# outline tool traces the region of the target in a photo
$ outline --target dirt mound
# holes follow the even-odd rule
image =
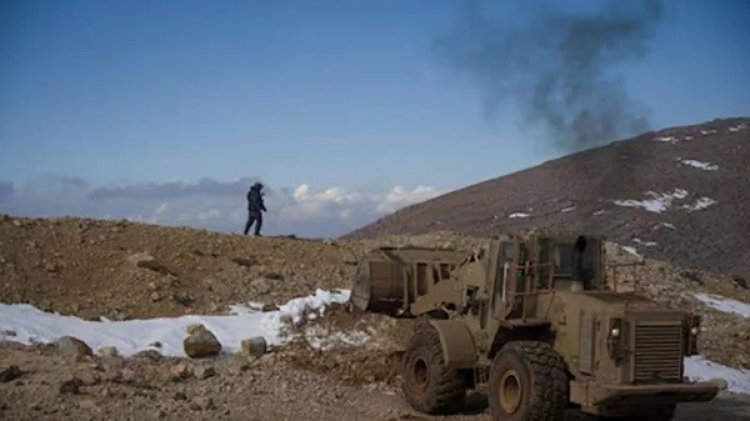
[[[392,384],[396,383],[400,370],[401,359],[408,339],[412,333],[414,321],[409,319],[397,319],[382,315],[362,312],[348,304],[334,304],[326,308],[324,316],[298,325],[295,330],[297,338],[285,345],[279,350],[277,358],[296,367],[332,376],[348,384],[367,384],[381,382]]]
[[[125,222],[88,220],[75,218],[45,219],[12,218],[0,214],[0,273],[3,283],[0,289],[0,302],[29,303],[43,309],[92,318],[104,316],[110,319],[179,315],[189,313],[222,313],[226,305],[251,301],[269,304],[279,304],[319,288],[326,289],[348,287],[352,266],[344,263],[350,254],[332,242],[234,236],[183,228],[168,228]]]

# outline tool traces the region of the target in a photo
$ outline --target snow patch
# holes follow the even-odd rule
[[[736,133],[743,130],[747,129],[748,127],[746,124],[742,123],[740,125],[734,126],[728,128],[729,132]]]
[[[673,144],[675,144],[679,142],[679,141],[680,140],[673,136],[660,136],[662,137],[657,137],[653,138],[653,141],[663,142]]]
[[[710,130],[701,130],[700,133],[704,136],[712,135],[717,133],[717,131],[713,129],[708,129]]]
[[[750,318],[750,304],[717,295],[701,293],[694,294],[696,298],[705,304],[719,311],[727,313],[734,313],[742,316],[746,318]]]
[[[563,213],[567,213],[572,211],[576,209],[576,206],[570,206],[572,207],[567,207],[562,209],[561,212]]]
[[[696,168],[703,170],[710,171],[714,171],[719,169],[719,166],[711,163],[694,160],[681,160],[680,163]]]
[[[635,248],[631,246],[619,246],[622,250],[634,256],[639,258],[643,258],[643,256],[639,254]]]
[[[750,370],[737,369],[719,364],[709,360],[702,356],[698,355],[685,358],[685,375],[695,381],[707,381],[718,377],[724,379],[728,384],[728,391],[736,393],[750,394]]]
[[[340,332],[336,331],[330,331],[329,329],[318,326],[313,326],[305,331],[305,339],[313,348],[324,351],[328,350],[337,346],[361,346],[370,340],[374,332],[367,332],[359,330],[344,331]]]
[[[702,197],[697,200],[691,205],[684,205],[680,208],[686,209],[690,212],[696,211],[707,208],[717,203],[716,200],[712,199],[708,197]]]
[[[509,215],[509,218],[527,218],[531,215],[526,213],[521,212],[517,212]]]
[[[638,238],[634,238],[633,241],[634,242],[640,245],[648,247],[652,247],[657,245],[657,243],[653,241],[644,241]]]
[[[281,306],[278,311],[262,312],[257,309],[257,303],[231,306],[229,315],[217,316],[189,315],[172,318],[158,318],[122,321],[88,321],[76,317],[44,312],[28,304],[0,304],[0,332],[15,331],[15,336],[0,334],[0,339],[28,344],[53,342],[62,336],[73,336],[82,340],[95,350],[105,346],[115,346],[121,355],[128,356],[149,348],[149,343],[162,342],[161,354],[173,356],[184,356],[183,343],[188,325],[199,323],[214,333],[226,352],[232,353],[240,351],[240,342],[250,337],[263,336],[270,345],[280,345],[291,339],[288,332],[290,326],[281,319],[291,318],[296,324],[307,314],[323,315],[327,304],[348,302],[350,291],[344,290],[331,292],[318,289],[314,295],[294,299]]]
[[[652,230],[657,230],[663,227],[672,230],[676,230],[676,226],[670,223],[662,222],[652,227]]]
[[[602,209],[592,212],[594,216],[598,216],[602,215],[607,212],[606,211]]]
[[[687,197],[688,193],[686,190],[677,188],[669,193],[658,193],[651,191],[646,192],[646,195],[651,197],[642,201],[632,199],[624,200],[614,200],[615,205],[626,207],[640,207],[650,212],[661,213],[669,208],[675,199],[683,199]]]

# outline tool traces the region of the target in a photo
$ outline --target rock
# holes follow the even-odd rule
[[[280,321],[282,324],[291,325],[295,322],[294,321],[292,315],[288,314],[284,314],[280,317]]]
[[[232,261],[238,265],[242,267],[250,267],[256,265],[258,262],[257,258],[256,258],[252,256],[248,258],[237,257],[239,258],[233,258]]]
[[[209,397],[205,397],[201,396],[202,397],[196,397],[191,404],[190,408],[194,410],[211,410],[216,409],[213,399]]]
[[[101,383],[102,377],[99,372],[87,370],[88,371],[81,371],[76,374],[76,378],[80,380],[80,385],[91,386]]]
[[[150,344],[148,345],[151,347],[160,348],[162,347],[162,343],[158,341],[157,341]]]
[[[55,341],[55,347],[59,355],[66,357],[73,357],[77,358],[94,355],[91,349],[85,342],[70,336],[65,336]]]
[[[12,365],[0,371],[0,383],[6,383],[11,381],[21,376],[23,373],[18,366]]]
[[[185,379],[190,376],[190,371],[185,363],[178,363],[170,368],[170,376],[172,381],[180,381]]]
[[[207,330],[204,325],[200,324],[191,324],[186,327],[186,330],[188,334],[192,335],[197,333],[203,330]]]
[[[259,294],[263,295],[268,294],[271,290],[271,286],[269,281],[265,278],[258,278],[250,283],[250,287],[254,290]]]
[[[732,280],[733,283],[738,287],[739,287],[743,289],[748,289],[748,284],[747,280],[740,276],[734,276]]]
[[[23,226],[23,222],[19,220],[13,220],[13,222],[12,222],[14,226],[19,227]]]
[[[189,333],[192,329],[192,333],[183,341],[184,352],[191,358],[202,358],[214,356],[218,354],[221,351],[222,347],[214,334],[201,325],[201,328],[188,329]]]
[[[181,391],[178,391],[174,393],[173,398],[175,400],[183,401],[187,400],[187,397],[185,393]]]
[[[99,348],[96,352],[98,356],[105,357],[119,357],[119,354],[116,347],[112,346],[107,346]]]
[[[120,372],[120,373],[122,377],[122,381],[126,383],[132,383],[136,381],[137,379],[137,373],[133,370],[129,368],[123,368]]]
[[[194,367],[193,372],[194,377],[202,380],[216,375],[216,372],[214,368],[210,366],[203,366],[199,365],[199,366]]]
[[[50,262],[44,264],[44,270],[51,273],[54,273],[59,271],[59,268],[57,264]]]
[[[159,292],[155,291],[151,293],[150,298],[153,301],[151,302],[156,302],[160,301],[163,297],[162,296]]]
[[[158,289],[158,286],[153,282],[149,282],[147,286],[149,290],[154,291]]]
[[[137,353],[132,356],[135,358],[145,358],[154,361],[156,361],[162,358],[162,356],[158,351],[154,350],[145,350]]]
[[[60,385],[59,389],[60,393],[67,394],[78,394],[83,383],[81,380],[76,377],[73,377],[67,380],[66,380]]]
[[[267,312],[278,311],[279,309],[279,307],[275,304],[264,304],[261,310],[263,312]]]
[[[139,268],[143,268],[147,269],[166,275],[175,275],[172,271],[154,257],[146,252],[141,252],[128,256],[126,259],[129,263]]]
[[[243,355],[249,356],[253,356],[257,357],[262,355],[266,353],[267,349],[267,345],[266,340],[262,337],[255,337],[246,339],[241,342],[241,346]]]

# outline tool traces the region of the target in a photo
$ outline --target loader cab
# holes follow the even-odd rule
[[[604,289],[602,241],[596,237],[579,235],[564,237],[534,237],[526,239],[504,239],[493,244],[491,250],[492,259],[489,272],[492,295],[492,304],[496,318],[501,319],[523,317],[532,308],[536,295],[556,291],[587,291]]]
[[[547,262],[550,266],[542,268],[540,281],[545,287],[557,290],[587,291],[604,289],[605,284],[602,269],[603,265],[602,256],[602,243],[599,238],[580,235],[574,238],[548,238],[540,239],[539,262]]]

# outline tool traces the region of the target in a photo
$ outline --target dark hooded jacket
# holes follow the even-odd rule
[[[253,185],[247,195],[248,205],[248,211],[259,213],[266,210],[261,192],[261,186],[257,185]]]

